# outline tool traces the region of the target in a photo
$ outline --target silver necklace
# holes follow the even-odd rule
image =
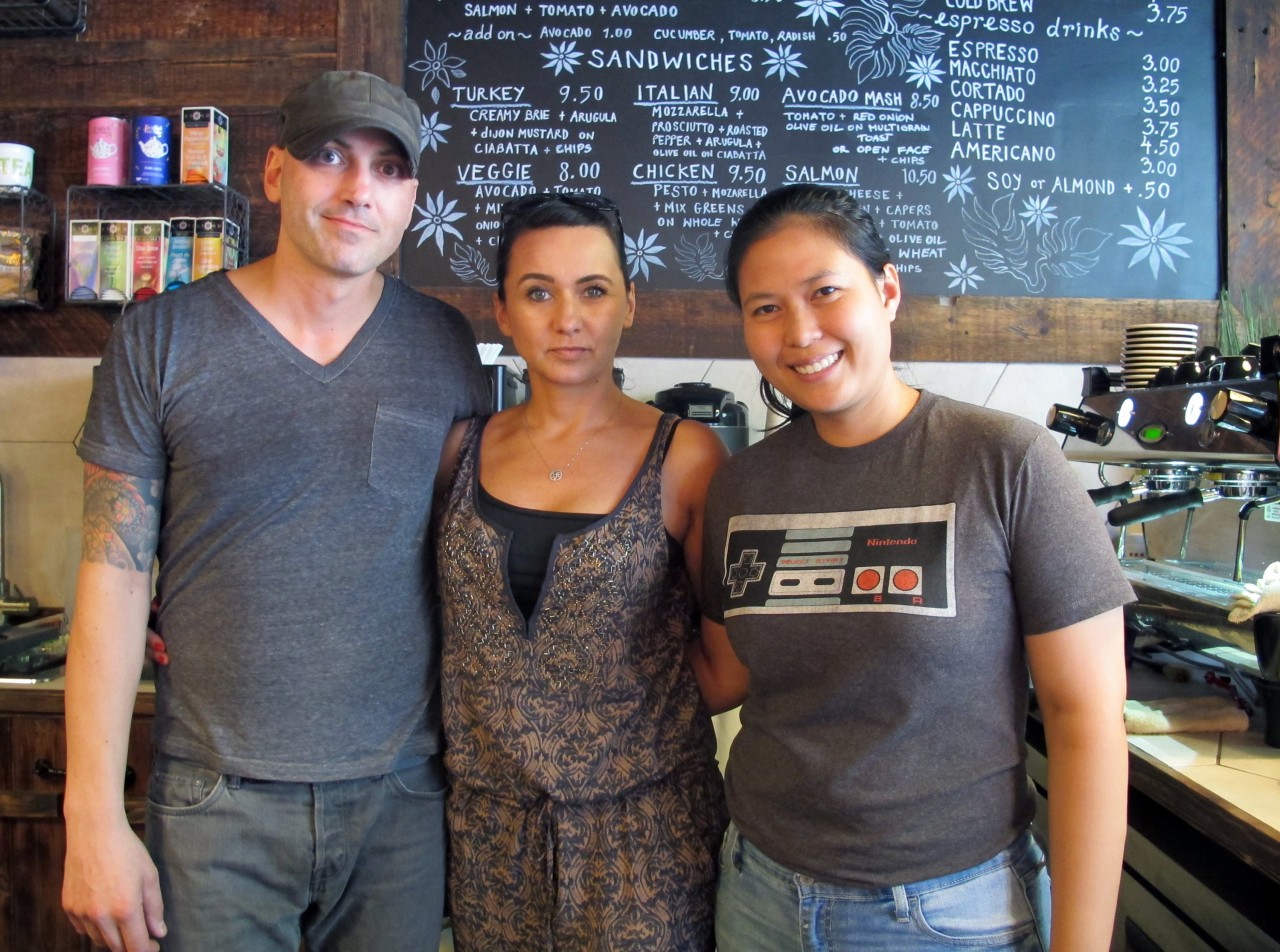
[[[527,408],[522,412],[521,417],[524,431],[531,445],[538,457],[548,469],[548,479],[554,482],[562,480],[566,472],[594,437],[611,423],[620,408],[623,395],[620,390],[618,398],[613,410],[610,415],[601,425],[594,429],[580,445],[569,460],[561,467],[554,467],[546,459],[537,446],[527,420]]]

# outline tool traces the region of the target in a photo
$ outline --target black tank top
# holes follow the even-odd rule
[[[558,535],[575,533],[603,518],[604,514],[565,513],[530,509],[514,506],[492,496],[482,486],[478,486],[477,510],[485,520],[511,533],[508,555],[507,573],[514,598],[526,621],[531,617],[544,583],[551,551]]]

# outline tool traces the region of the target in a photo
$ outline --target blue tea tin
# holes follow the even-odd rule
[[[169,182],[169,163],[171,132],[170,120],[162,116],[139,116],[134,119],[131,164],[131,182],[136,185],[163,185]]]

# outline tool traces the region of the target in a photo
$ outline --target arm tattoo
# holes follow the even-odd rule
[[[85,464],[82,558],[86,561],[104,563],[123,569],[150,573],[157,548],[160,517],[160,498],[164,480],[139,478],[91,464]]]

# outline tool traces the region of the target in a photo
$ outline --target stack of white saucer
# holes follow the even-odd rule
[[[1195,353],[1198,346],[1198,325],[1178,323],[1151,323],[1128,326],[1125,330],[1125,341],[1121,357],[1121,366],[1124,385],[1128,389],[1144,388],[1160,368],[1177,364],[1181,358]]]

